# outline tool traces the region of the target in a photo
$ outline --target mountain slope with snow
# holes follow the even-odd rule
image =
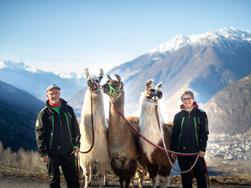
[[[172,39],[166,43],[161,45],[131,61],[116,67],[110,71],[110,74],[119,73],[125,84],[126,92],[126,106],[134,105],[131,109],[127,108],[128,113],[133,113],[137,105],[141,93],[145,87],[145,82],[149,79],[153,79],[157,82],[162,82],[165,102],[164,106],[166,113],[170,113],[171,117],[178,109],[180,102],[180,94],[186,89],[190,88],[195,92],[198,102],[202,103],[206,102],[219,91],[233,81],[242,78],[251,73],[251,33],[232,28],[225,28],[201,34],[189,36],[179,36]]]
[[[75,93],[83,87],[84,83],[83,78],[76,75],[72,73],[68,75],[64,74],[57,75],[56,73],[42,71],[30,66],[23,63],[18,63],[11,61],[0,61],[0,80],[4,82],[8,83],[18,88],[26,91],[40,99],[45,101],[45,90],[52,82],[60,86],[62,90],[62,97],[68,99]]]
[[[213,44],[220,45],[224,45],[224,41],[230,41],[228,40],[237,41],[244,41],[251,42],[251,35],[250,33],[246,31],[242,31],[231,27],[227,28],[224,28],[217,30],[200,34],[187,36],[182,35],[178,35],[167,42],[163,43],[149,51],[150,53],[154,53],[161,52],[159,53],[170,52],[174,52],[186,46],[196,47],[198,45],[215,45]]]

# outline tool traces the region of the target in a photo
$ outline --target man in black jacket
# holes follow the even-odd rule
[[[200,157],[199,157],[197,162],[192,171],[187,173],[182,173],[182,183],[184,188],[192,188],[192,180],[194,175],[197,181],[197,186],[200,188],[207,188],[207,178],[206,174],[207,170],[206,164],[204,159],[207,143],[209,131],[208,130],[208,122],[206,113],[200,109],[198,109],[198,105],[194,100],[194,96],[193,92],[189,91],[185,91],[181,98],[182,102],[181,111],[175,115],[174,119],[174,123],[171,140],[171,150],[178,152],[187,153],[194,153],[198,152]],[[184,171],[188,170],[194,163],[197,157],[185,156],[178,156],[178,162],[181,170]],[[177,155],[171,154],[172,158],[175,159]]]
[[[75,161],[75,155],[77,155],[79,151],[80,141],[80,135],[79,126],[74,113],[73,109],[68,105],[66,101],[60,98],[60,88],[54,84],[53,84],[48,87],[46,91],[47,97],[46,105],[38,114],[35,127],[37,145],[38,147],[38,151],[41,155],[41,159],[47,166],[50,179],[50,187],[56,188],[60,187],[60,173],[59,166],[61,166],[64,175],[67,183],[68,188],[78,188],[79,186],[77,171],[77,167]]]

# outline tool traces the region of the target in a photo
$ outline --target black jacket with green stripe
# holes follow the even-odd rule
[[[185,111],[186,110],[182,110],[177,114],[175,115],[173,129],[171,139],[171,150],[178,152],[188,153],[192,153],[200,151],[206,151],[207,142],[208,138],[209,131],[208,130],[208,121],[206,113],[197,107],[194,107],[191,112]]]
[[[48,102],[47,100],[46,105],[38,114],[35,127],[36,138],[38,150],[41,156],[49,155],[65,154],[69,153],[73,151],[74,147],[80,147],[80,135],[79,126],[74,112],[71,106],[67,105],[67,101],[60,99],[62,104],[60,109],[60,113],[56,112],[53,108],[49,106]]]

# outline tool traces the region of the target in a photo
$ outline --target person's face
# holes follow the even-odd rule
[[[185,108],[185,109],[189,109],[193,107],[193,105],[194,99],[189,95],[184,95],[182,98],[182,102]]]
[[[53,104],[55,104],[59,102],[60,98],[60,90],[56,89],[52,89],[48,91],[47,92],[47,97],[49,101]]]

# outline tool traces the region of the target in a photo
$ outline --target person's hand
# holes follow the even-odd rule
[[[176,160],[177,156],[176,154],[172,153],[171,154],[171,158],[174,160]]]
[[[203,158],[204,156],[205,158],[205,152],[203,151],[199,151],[199,156]]]
[[[40,158],[43,163],[47,164],[48,160],[48,156],[46,155]]]
[[[77,147],[75,147],[73,151],[72,150],[71,155],[75,154],[75,156],[78,156],[80,149]]]

